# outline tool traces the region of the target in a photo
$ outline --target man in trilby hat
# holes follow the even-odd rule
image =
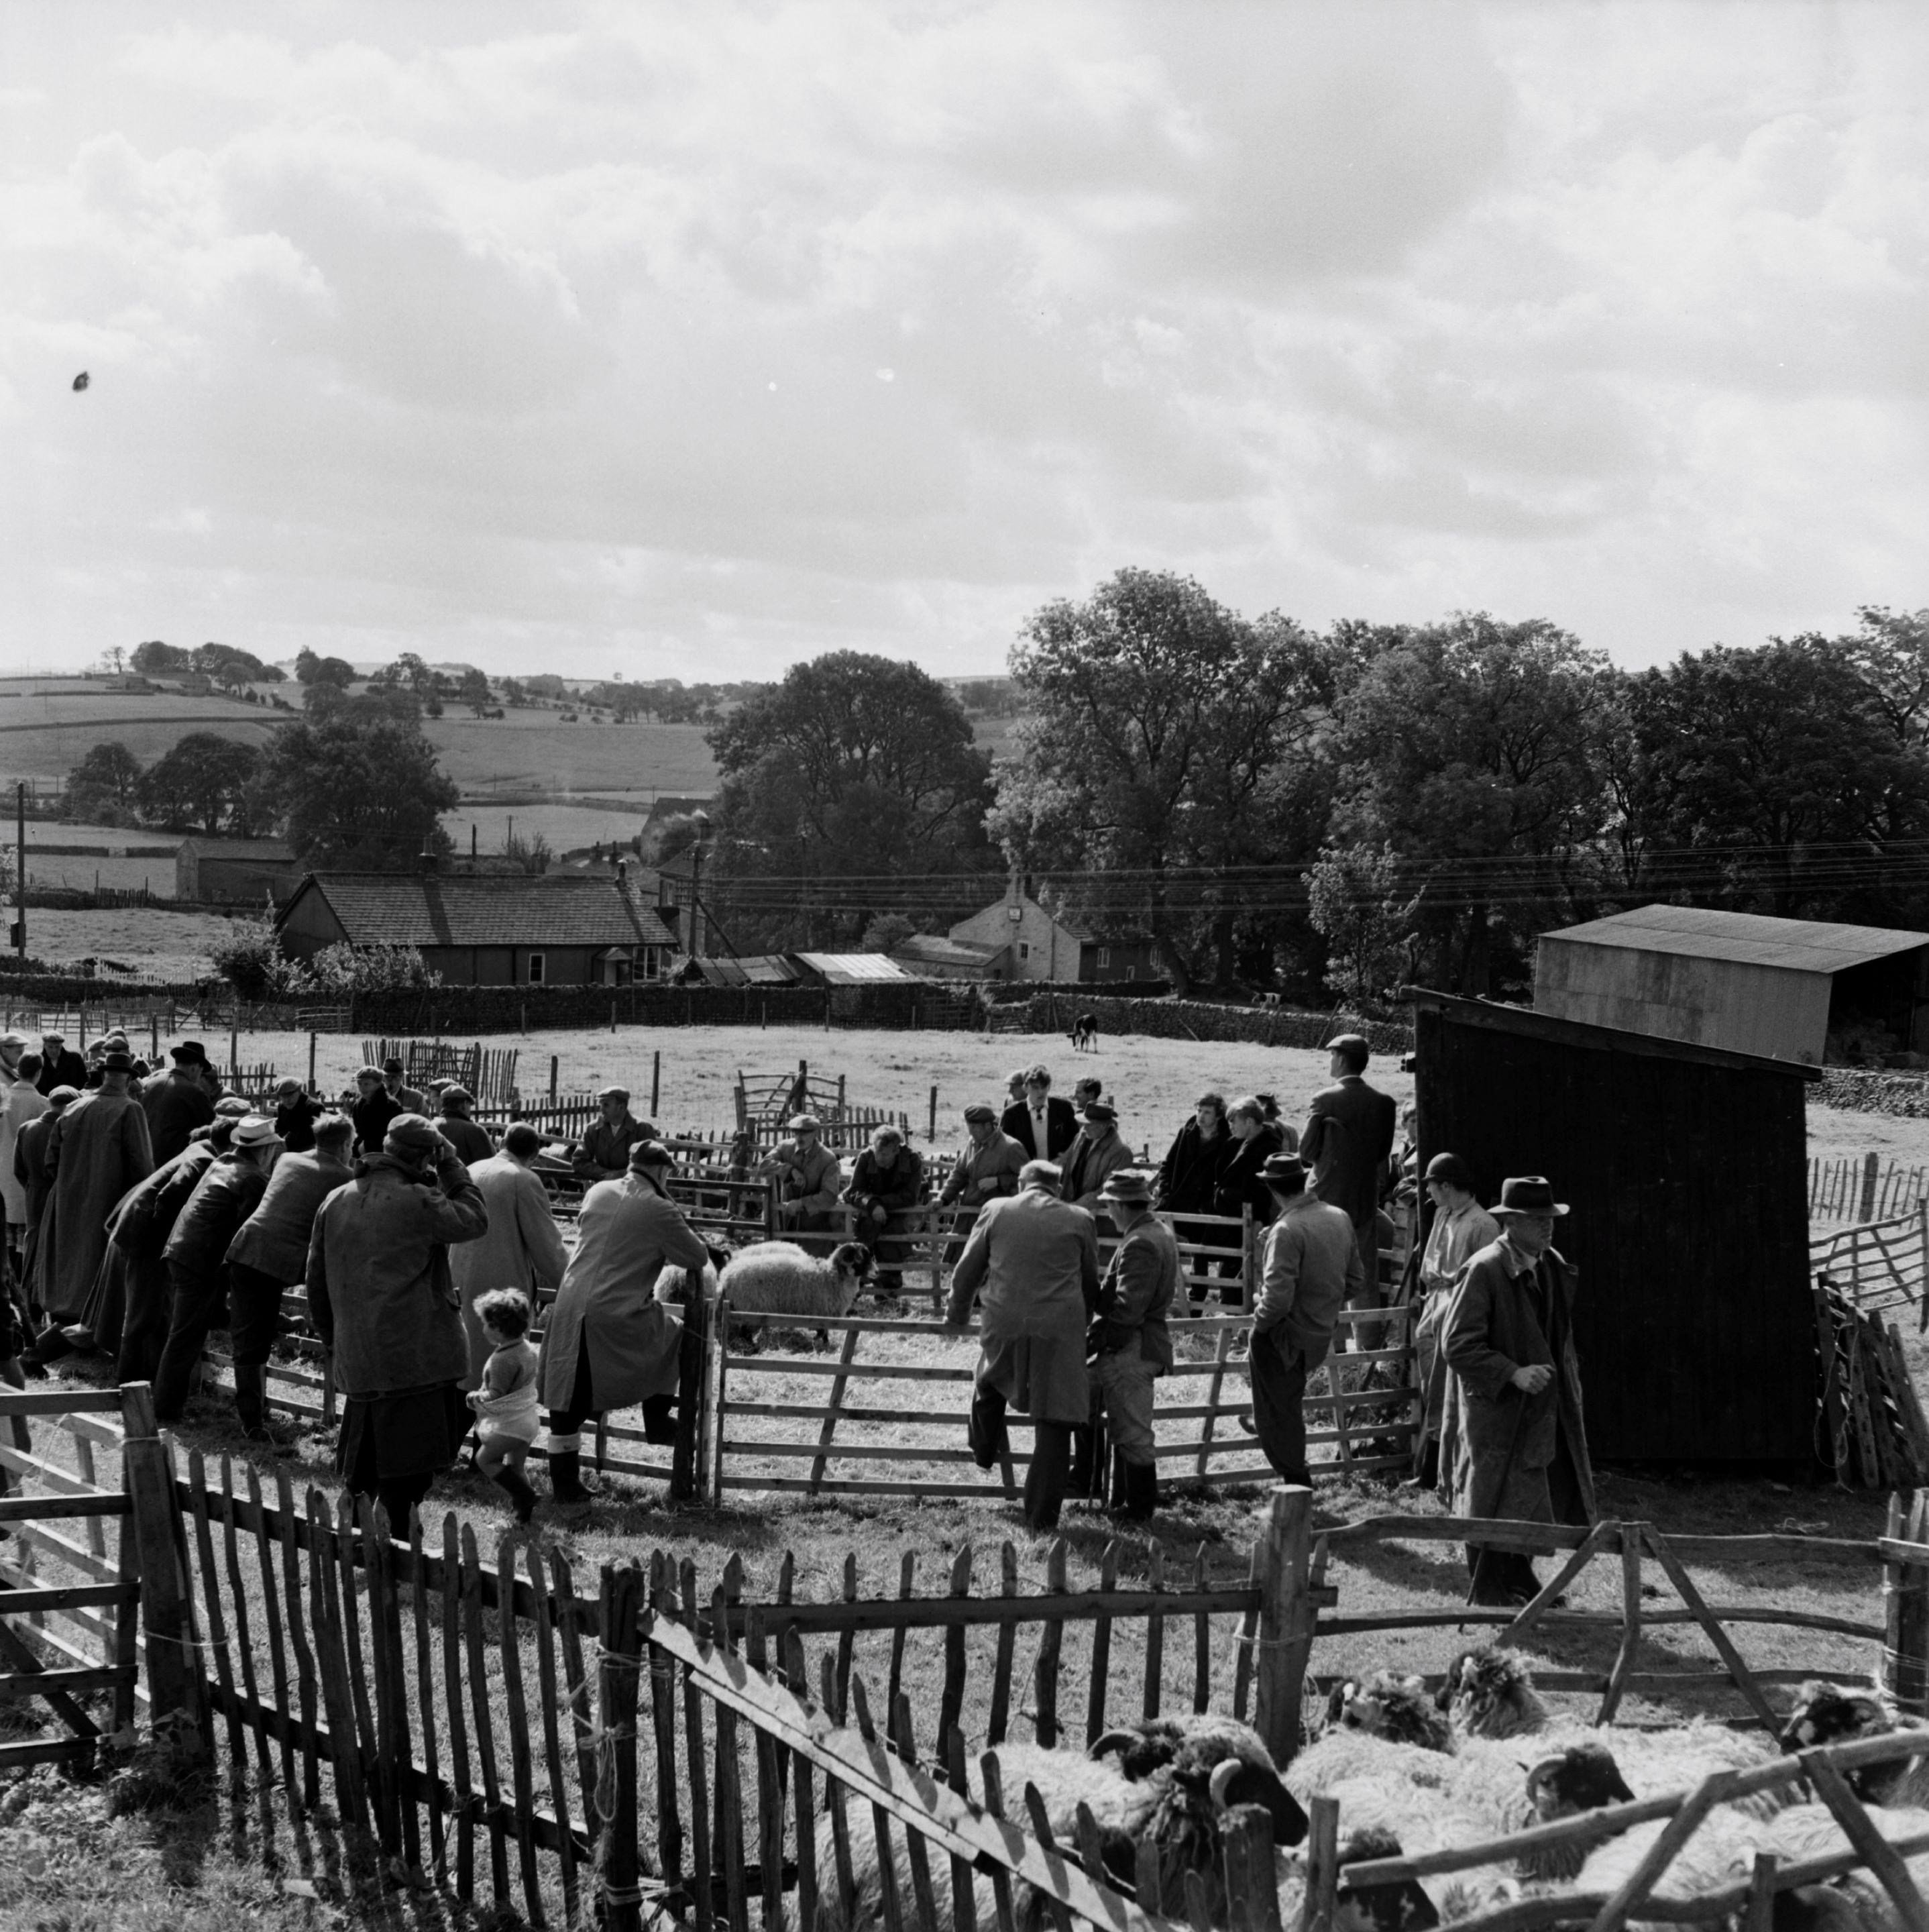
[[[1594,1518],[1594,1487],[1585,1434],[1580,1372],[1572,1333],[1576,1274],[1552,1245],[1556,1220],[1568,1213],[1544,1177],[1509,1178],[1490,1212],[1501,1224],[1501,1234],[1468,1260],[1454,1288],[1442,1328],[1442,1350],[1450,1373],[1442,1436],[1453,1444],[1451,1470],[1442,1465],[1442,1486],[1456,1515],[1586,1526]],[[1539,1588],[1532,1559],[1526,1553],[1470,1544],[1472,1602],[1493,1605],[1525,1603]]]
[[[1174,1354],[1166,1320],[1180,1278],[1179,1256],[1173,1231],[1154,1215],[1152,1178],[1138,1169],[1122,1168],[1108,1174],[1099,1192],[1100,1202],[1120,1238],[1106,1268],[1088,1337],[1088,1360],[1104,1407],[1114,1453],[1110,1500],[1112,1508],[1129,1520],[1146,1521],[1158,1508],[1154,1421],[1155,1378],[1173,1368]],[[1072,1484],[1077,1492],[1078,1467],[1076,1454]]]

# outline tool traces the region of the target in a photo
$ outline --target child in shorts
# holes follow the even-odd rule
[[[492,1349],[483,1367],[482,1385],[466,1398],[477,1416],[479,1441],[476,1466],[510,1496],[518,1523],[531,1521],[536,1494],[523,1473],[524,1462],[540,1428],[536,1389],[538,1354],[526,1334],[532,1317],[528,1298],[520,1290],[504,1289],[484,1294],[475,1303],[475,1312]]]

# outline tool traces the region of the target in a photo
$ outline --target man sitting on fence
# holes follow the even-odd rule
[[[805,1112],[792,1117],[787,1124],[792,1138],[778,1144],[756,1169],[760,1176],[776,1175],[778,1182],[778,1217],[781,1226],[791,1232],[823,1232],[832,1228],[844,1185],[839,1161],[820,1142],[820,1124],[816,1117]]]
[[[426,1118],[404,1114],[392,1123],[379,1154],[364,1157],[353,1180],[330,1193],[316,1215],[305,1269],[311,1321],[333,1353],[335,1385],[345,1397],[335,1466],[354,1492],[376,1497],[386,1510],[394,1534],[407,1535],[410,1510],[425,1497],[436,1474],[454,1464],[471,1420],[462,1388],[469,1348],[448,1264],[448,1247],[482,1235],[487,1210],[466,1169]]]
[[[1099,1388],[1114,1452],[1108,1500],[1112,1508],[1130,1521],[1149,1520],[1158,1506],[1154,1418],[1155,1378],[1173,1367],[1174,1354],[1166,1320],[1180,1276],[1174,1234],[1153,1214],[1153,1186],[1147,1174],[1125,1168],[1108,1174],[1100,1193],[1101,1203],[1120,1238],[1101,1282],[1096,1311],[1088,1334],[1090,1368]]]
[[[543,1340],[539,1387],[549,1433],[549,1472],[553,1495],[560,1504],[581,1504],[592,1498],[580,1475],[580,1432],[584,1424],[613,1410],[641,1405],[646,1441],[674,1443],[683,1334],[680,1315],[653,1298],[656,1280],[665,1264],[675,1263],[698,1275],[710,1254],[668,1192],[668,1179],[674,1158],[661,1143],[646,1141],[632,1150],[625,1178],[592,1186],[584,1197],[577,1246],[563,1276]]]
[[[1099,1292],[1096,1230],[1093,1218],[1058,1198],[1061,1178],[1054,1163],[1034,1160],[1022,1169],[1019,1192],[983,1207],[954,1272],[946,1321],[956,1327],[968,1322],[974,1294],[981,1289],[981,1342],[967,1436],[978,1466],[988,1469],[1008,1450],[1005,1416],[1007,1404],[1031,1415],[1034,1449],[1024,1490],[1024,1521],[1035,1534],[1057,1526],[1070,1473],[1073,1431],[1090,1423],[1090,1384],[1085,1364],[1085,1333]]]
[[[873,1130],[869,1148],[860,1154],[843,1201],[853,1211],[852,1237],[870,1250],[874,1259],[891,1265],[903,1262],[910,1252],[908,1243],[886,1240],[894,1222],[899,1231],[925,1196],[926,1186],[922,1157],[907,1145],[901,1129],[886,1123]]]
[[[542,1144],[536,1129],[519,1120],[506,1128],[500,1151],[470,1166],[471,1178],[483,1197],[489,1218],[483,1238],[454,1250],[450,1260],[470,1340],[470,1360],[464,1387],[471,1390],[480,1385],[482,1367],[491,1348],[473,1306],[478,1295],[511,1287],[525,1294],[532,1310],[539,1305],[538,1289],[559,1288],[568,1259],[554,1217],[549,1191],[531,1166]]]
[[[1442,1348],[1451,1374],[1442,1436],[1454,1440],[1453,1468],[1441,1473],[1453,1513],[1460,1516],[1587,1526],[1594,1518],[1594,1490],[1582,1418],[1582,1393],[1572,1328],[1577,1274],[1551,1245],[1556,1219],[1568,1214],[1544,1177],[1509,1178],[1490,1214],[1502,1224],[1500,1236],[1468,1260],[1453,1290],[1442,1327]],[[1532,1562],[1526,1553],[1468,1544],[1473,1603],[1498,1606],[1528,1601],[1539,1588]]]
[[[464,1088],[452,1084],[445,1088],[440,1097],[440,1117],[437,1124],[443,1136],[454,1149],[459,1158],[472,1168],[492,1156],[495,1149],[487,1131],[471,1118],[474,1098]]]
[[[956,1209],[952,1225],[954,1238],[946,1261],[954,1262],[981,1208],[990,1201],[1015,1193],[1025,1157],[1018,1143],[1001,1130],[995,1109],[982,1102],[968,1106],[963,1112],[968,1143],[960,1150],[940,1196],[940,1207]]]
[[[226,1258],[230,1244],[262,1199],[279,1148],[268,1117],[252,1114],[236,1124],[229,1154],[210,1165],[176,1221],[164,1250],[171,1291],[170,1324],[152,1389],[156,1417],[170,1424],[181,1419],[208,1336],[230,1297]],[[230,1326],[237,1360],[244,1353],[256,1364],[265,1364],[279,1325],[280,1284],[273,1284],[272,1298],[260,1295],[230,1311]]]
[[[157,1166],[170,1161],[187,1146],[194,1129],[212,1123],[215,1106],[201,1079],[200,1072],[207,1057],[200,1042],[189,1040],[170,1049],[171,1068],[143,1084],[140,1096],[148,1120],[154,1159]]]
[[[612,1085],[598,1094],[602,1116],[585,1131],[573,1154],[572,1165],[577,1178],[586,1186],[604,1180],[622,1179],[628,1172],[631,1154],[637,1145],[656,1138],[654,1125],[637,1120],[629,1111],[630,1092],[624,1087]]]
[[[311,1148],[306,1151],[281,1150],[259,1204],[237,1232],[226,1250],[237,1412],[245,1436],[254,1441],[272,1440],[268,1428],[266,1364],[280,1329],[280,1304],[284,1289],[303,1281],[315,1218],[326,1197],[355,1178],[350,1160],[353,1126],[342,1114],[327,1114],[315,1124]]]

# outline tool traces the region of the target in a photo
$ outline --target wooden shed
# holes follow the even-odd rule
[[[1894,1051],[1929,1052],[1929,934],[1655,904],[1540,936],[1534,986],[1534,1010],[1554,1016],[1815,1064],[1823,1061],[1829,1034],[1854,1025],[1888,1036]]]
[[[1809,1460],[1816,1380],[1814,1325],[1808,1270],[1805,1093],[1819,1073],[1792,1061],[1745,1054],[1430,992],[1415,992],[1417,1090],[1423,1158],[1450,1150],[1469,1162],[1481,1200],[1490,1202],[1508,1175],[1545,1174],[1572,1213],[1559,1223],[1555,1244],[1580,1272],[1576,1326],[1590,1444],[1597,1460],[1794,1463]]]

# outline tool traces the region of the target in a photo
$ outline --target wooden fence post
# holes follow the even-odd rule
[[[700,1466],[706,1392],[709,1383],[707,1356],[710,1310],[707,1298],[699,1291],[686,1303],[679,1358],[679,1386],[676,1439],[673,1448],[670,1494],[674,1501],[688,1501],[696,1497]]]
[[[660,1104],[661,1051],[653,1051],[651,1097],[650,1117],[652,1123],[656,1121]]]
[[[558,1056],[552,1054],[550,1060],[549,1088],[549,1102],[553,1107],[556,1102],[558,1096]]]
[[[934,1083],[930,1090],[929,1100],[929,1120],[927,1139],[929,1143],[935,1144],[939,1087]]]
[[[1885,1641],[1882,1660],[1882,1681],[1885,1690],[1901,1711],[1918,1715],[1929,1714],[1929,1548],[1924,1548],[1922,1562],[1886,1564],[1884,1571]],[[1891,1496],[1888,1507],[1888,1537],[1919,1545],[1929,1542],[1929,1490],[1911,1492],[1906,1506],[1900,1496]]]
[[[1222,1856],[1229,1923],[1235,1932],[1281,1932],[1271,1816],[1262,1804],[1238,1804],[1228,1808],[1222,1827]],[[1102,1880],[1102,1870],[1092,1876]]]
[[[1300,1743],[1302,1686],[1313,1634],[1314,1615],[1308,1584],[1312,1490],[1309,1487],[1279,1484],[1268,1492],[1268,1506],[1256,1554],[1261,1601],[1256,1633],[1255,1725],[1279,1766],[1285,1766],[1297,1753]]]
[[[602,1923],[606,1932],[642,1932],[641,1891],[639,1885],[637,1721],[642,1644],[639,1628],[643,1579],[640,1570],[633,1564],[602,1570],[600,1597],[600,1645],[596,1847]]]
[[[1244,1311],[1250,1315],[1255,1308],[1260,1273],[1258,1250],[1258,1228],[1250,1200],[1242,1204],[1241,1253],[1242,1303]]]
[[[1337,1870],[1339,1802],[1329,1796],[1312,1798],[1309,1808],[1309,1834],[1306,1843],[1306,1881],[1302,1926],[1304,1932],[1330,1932],[1336,1917]]]
[[[1872,1150],[1865,1156],[1864,1162],[1858,1221],[1871,1222],[1874,1218],[1880,1170],[1880,1154]]]
[[[121,1390],[123,1430],[123,1478],[132,1512],[122,1532],[134,1537],[139,1556],[141,1622],[147,1641],[146,1663],[152,1731],[170,1735],[177,1748],[196,1757],[210,1749],[186,1538],[169,1446],[159,1436],[150,1384],[140,1382],[124,1384]]]

